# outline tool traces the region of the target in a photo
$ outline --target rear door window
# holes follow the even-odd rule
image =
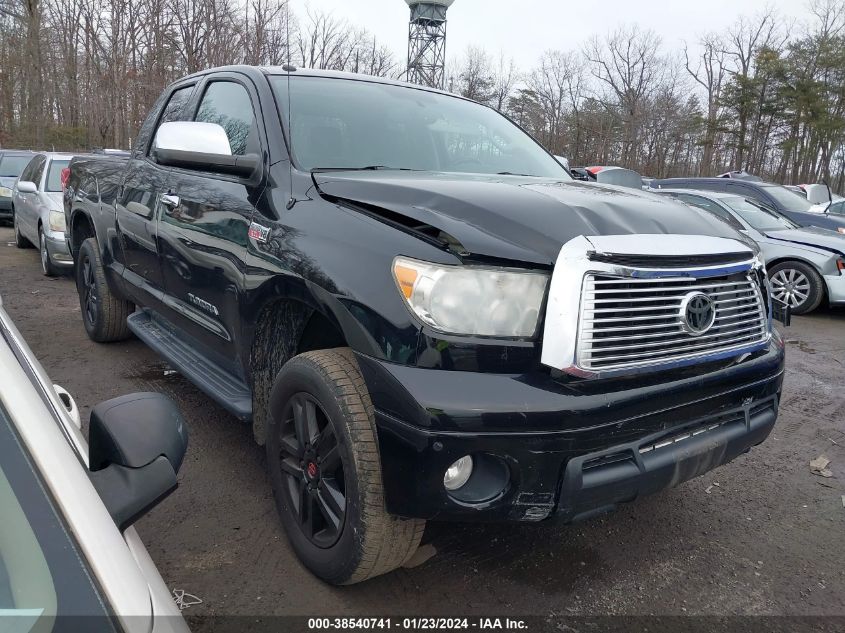
[[[30,180],[35,168],[36,163],[35,158],[32,158],[27,164],[20,174],[20,179],[26,181]]]
[[[40,155],[33,160],[31,177],[31,181],[35,183],[36,187],[41,191],[41,179],[44,172],[46,161],[46,156]]]
[[[51,161],[50,165],[48,169],[47,176],[45,183],[45,191],[50,192],[62,192],[61,181],[61,176],[62,170],[69,166],[70,159],[56,159]]]

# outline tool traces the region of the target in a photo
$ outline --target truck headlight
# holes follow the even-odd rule
[[[0,197],[11,197],[12,193],[11,189],[7,187],[3,186],[0,186]]]
[[[64,213],[59,211],[51,210],[49,213],[49,226],[51,231],[58,232],[64,232],[66,228]]]
[[[503,337],[532,337],[536,333],[540,312],[549,278],[548,274],[530,271],[474,266],[452,266],[436,264],[399,257],[394,260],[393,273],[399,289],[410,308],[422,321],[439,331],[456,334]]]

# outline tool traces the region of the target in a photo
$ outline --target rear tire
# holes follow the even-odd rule
[[[278,510],[290,543],[303,564],[318,577],[332,584],[354,584],[397,569],[414,554],[420,542],[425,525],[423,520],[402,518],[387,514],[372,403],[354,356],[348,348],[305,352],[286,363],[276,378],[270,397],[270,419],[266,443],[269,473]]]
[[[776,264],[768,272],[772,287],[772,296],[790,305],[792,313],[798,315],[809,313],[818,307],[824,296],[824,281],[812,266],[798,261],[787,261]]]
[[[16,247],[20,249],[31,248],[32,244],[26,238],[22,236],[19,229],[16,215],[13,210],[13,217],[12,222],[14,231],[15,243]]]
[[[90,339],[96,342],[110,342],[124,340],[131,334],[127,324],[127,318],[134,310],[134,306],[131,302],[117,298],[109,289],[100,258],[98,245],[95,238],[87,238],[81,245],[77,259],[76,270],[76,281],[83,321],[87,333]]]
[[[50,258],[49,249],[48,251],[46,236],[44,232],[43,227],[39,225],[39,247],[42,272],[46,277],[53,277],[57,276],[59,272],[53,264]]]

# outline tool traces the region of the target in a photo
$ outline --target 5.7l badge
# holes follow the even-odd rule
[[[257,241],[266,243],[268,240],[270,232],[270,228],[266,227],[254,222],[251,222],[248,232],[248,237]]]

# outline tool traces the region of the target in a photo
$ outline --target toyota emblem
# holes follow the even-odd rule
[[[715,320],[716,312],[715,305],[712,299],[707,295],[701,292],[693,292],[686,295],[682,301],[679,313],[680,321],[684,330],[690,334],[695,336],[700,335],[706,332],[712,327]]]

